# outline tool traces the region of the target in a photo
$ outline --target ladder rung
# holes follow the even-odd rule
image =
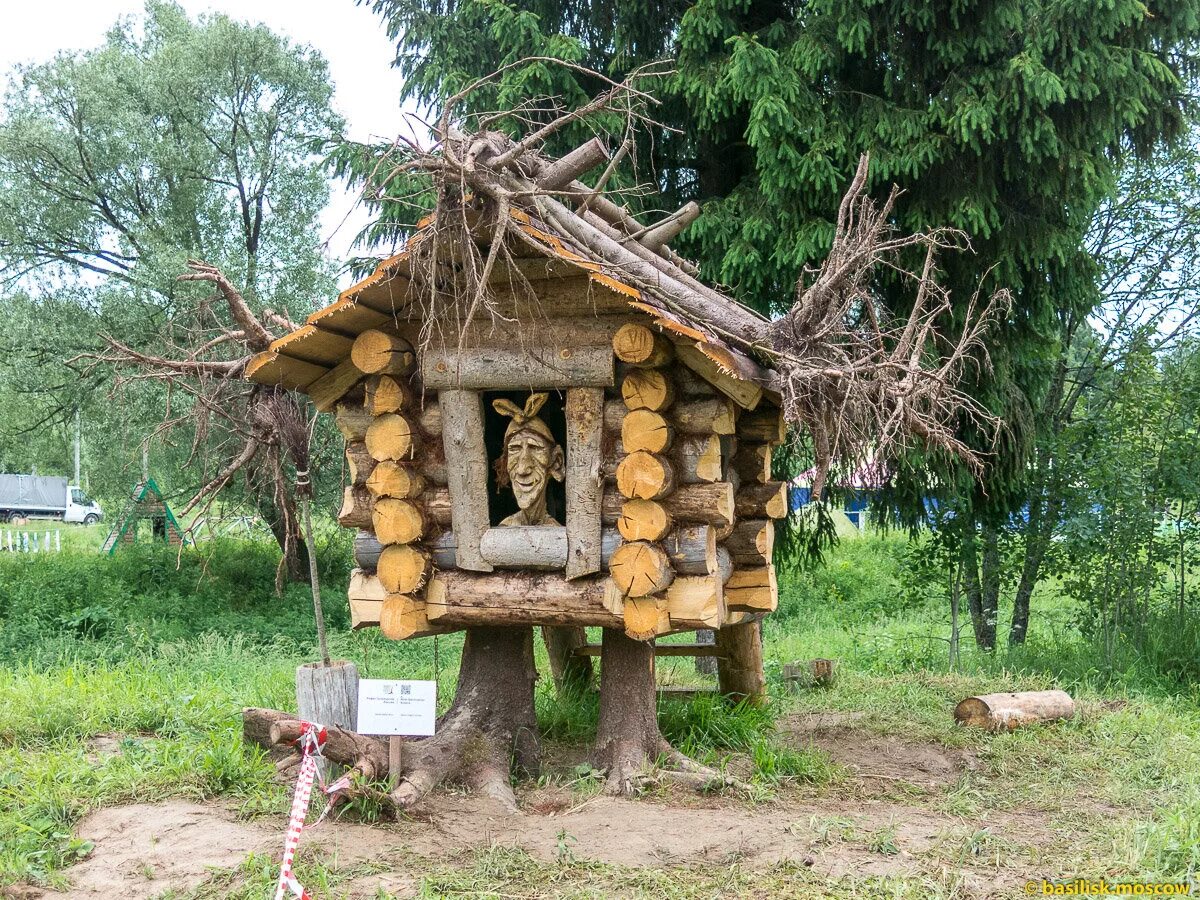
[[[686,643],[688,644],[669,644],[655,645],[655,657],[713,657],[722,658],[726,655],[713,644],[708,644]],[[586,644],[574,649],[574,655],[581,656],[601,656],[601,644]]]

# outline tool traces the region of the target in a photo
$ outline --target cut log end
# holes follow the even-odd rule
[[[635,366],[659,367],[670,361],[674,354],[670,341],[643,325],[631,323],[622,326],[613,337],[613,350],[618,359]]]
[[[616,474],[617,486],[622,495],[630,499],[656,500],[665,496],[673,490],[675,485],[674,471],[670,463],[662,457],[645,451],[638,451],[629,454],[618,466]]]
[[[660,541],[671,529],[673,525],[672,517],[661,504],[651,500],[633,499],[622,503],[620,516],[617,520],[617,528],[623,538],[628,541]]]
[[[355,366],[364,373],[395,375],[404,374],[411,371],[415,363],[415,357],[412,346],[401,337],[376,329],[361,333],[355,340],[351,350],[351,358]]]
[[[621,545],[613,554],[609,564],[610,577],[623,597],[645,597],[661,592],[669,586],[674,576],[667,554],[657,545],[646,542],[632,542]]]

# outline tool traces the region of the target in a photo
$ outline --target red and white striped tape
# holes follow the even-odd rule
[[[302,900],[312,900],[311,896],[295,877],[292,870],[295,853],[303,830],[313,786],[318,770],[317,758],[321,755],[321,748],[327,738],[324,726],[302,721],[299,742],[301,748],[302,760],[290,814],[279,880],[276,888],[274,900],[282,900],[288,891]]]

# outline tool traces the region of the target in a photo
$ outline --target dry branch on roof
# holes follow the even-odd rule
[[[491,290],[492,273],[502,264],[517,288],[536,300],[534,289],[511,263],[515,247],[524,243],[549,256],[561,255],[562,245],[639,294],[644,305],[664,325],[707,336],[706,345],[727,348],[726,359],[751,358],[777,371],[787,422],[811,435],[817,466],[817,495],[830,465],[872,457],[885,460],[914,445],[960,458],[978,471],[982,457],[957,436],[964,420],[994,434],[1000,423],[958,386],[969,366],[989,366],[982,337],[1008,304],[1007,292],[969,298],[959,328],[951,333],[951,296],[938,280],[937,254],[970,251],[966,235],[948,228],[897,236],[890,221],[897,189],[879,206],[867,194],[868,157],[864,156],[840,206],[832,248],[820,268],[801,277],[794,306],[775,323],[697,280],[694,266],[680,258],[667,243],[700,213],[694,203],[653,223],[643,223],[600,189],[631,142],[626,139],[613,159],[596,139],[555,161],[541,152],[547,140],[569,126],[602,114],[623,119],[626,134],[650,123],[655,99],[645,88],[663,69],[637,70],[621,83],[588,72],[608,85],[604,92],[582,108],[531,118],[528,134],[517,140],[492,128],[506,113],[468,117],[459,112],[472,93],[491,84],[504,70],[477,81],[450,98],[433,128],[436,144],[428,149],[409,142],[382,184],[393,182],[400,171],[430,177],[437,199],[435,215],[408,247],[416,303],[410,314],[423,323],[422,343],[457,344],[473,320],[504,315]],[[894,269],[912,284],[914,302],[906,318],[889,315],[874,287],[879,267]],[[598,186],[587,186],[578,177],[609,160]],[[905,258],[923,249],[925,262],[916,272],[905,268]],[[521,221],[537,222],[539,229],[518,227]],[[552,235],[555,246],[536,235]]]

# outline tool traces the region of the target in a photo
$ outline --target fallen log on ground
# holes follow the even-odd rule
[[[327,738],[321,752],[325,758],[354,771],[366,781],[384,780],[388,773],[388,745],[385,741],[335,726],[326,726]],[[300,737],[301,720],[289,713],[276,710],[259,708],[244,708],[243,713],[243,739],[269,750],[286,750],[291,748]]]
[[[1011,693],[999,693],[969,697],[961,701],[956,707],[954,713],[957,724],[984,728],[990,731],[1003,731],[1033,723],[1073,718],[1075,711],[1075,702],[1066,692],[1059,690],[1048,690]]]

